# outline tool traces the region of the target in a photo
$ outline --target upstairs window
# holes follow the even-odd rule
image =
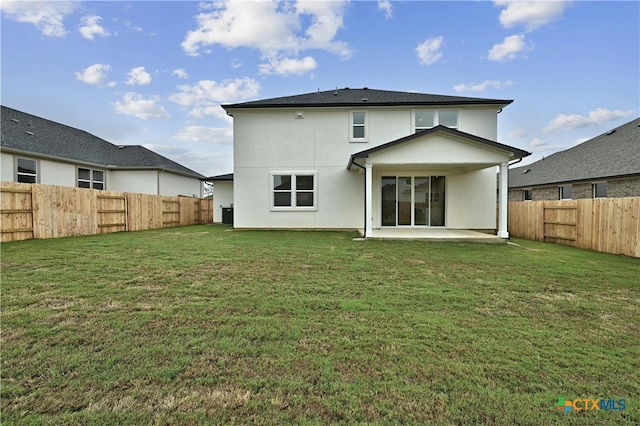
[[[601,182],[599,183],[595,183],[592,185],[593,189],[593,198],[606,198],[607,196],[607,183],[605,182]]]
[[[451,128],[458,128],[458,110],[414,110],[414,128],[416,132],[434,127],[438,125],[442,125]]]
[[[37,160],[33,159],[23,158],[17,157],[17,166],[16,181],[24,183],[37,183],[37,167],[38,165]]]
[[[366,142],[368,137],[367,132],[367,113],[363,111],[352,111],[351,114],[351,130],[350,141],[355,142]]]
[[[81,188],[88,188],[101,190],[105,190],[104,171],[85,168],[78,168],[78,173],[77,186]]]
[[[316,206],[316,189],[315,174],[304,173],[296,174],[272,174],[273,189],[272,208],[277,209],[314,209]]]

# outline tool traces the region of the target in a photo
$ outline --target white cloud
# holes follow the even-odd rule
[[[508,138],[516,139],[524,137],[528,134],[528,131],[524,128],[518,128],[509,132],[507,135]]]
[[[346,58],[350,57],[352,52],[346,43],[334,40],[339,29],[343,27],[343,16],[346,12],[346,1],[332,1],[310,2],[305,1],[291,2],[268,1],[250,2],[239,0],[223,0],[212,4],[196,17],[197,28],[187,33],[181,46],[188,55],[198,56],[202,47],[220,45],[230,49],[238,47],[247,47],[260,50],[264,57],[274,57],[284,52],[297,53],[306,49],[319,49],[332,52]]]
[[[378,0],[378,9],[384,12],[385,14],[385,18],[388,19],[392,18],[393,14],[392,6],[390,1],[388,0]]]
[[[483,92],[490,87],[495,89],[499,89],[503,87],[507,87],[513,85],[511,80],[504,81],[504,82],[496,80],[486,80],[480,83],[469,83],[471,84],[462,83],[453,87],[456,92],[469,92],[467,91],[476,92]]]
[[[261,87],[258,82],[250,78],[243,78],[225,80],[219,83],[213,80],[202,80],[194,85],[178,85],[179,92],[173,94],[168,98],[179,105],[192,108],[190,115],[197,117],[201,117],[204,115],[212,115],[223,117],[225,112],[218,106],[222,103],[232,102],[241,99],[253,98],[257,96]]]
[[[506,28],[511,28],[518,25],[523,25],[528,32],[532,31],[540,27],[561,17],[564,11],[569,5],[570,1],[523,1],[501,0],[494,0],[495,5],[503,8],[499,17],[500,23]]]
[[[120,114],[131,115],[144,120],[151,118],[170,118],[170,115],[160,103],[160,98],[157,96],[152,96],[147,98],[133,92],[128,92],[124,94],[122,101],[114,102],[115,112]]]
[[[185,69],[184,68],[180,68],[173,71],[172,74],[177,76],[178,78],[183,79],[187,79],[188,77],[188,75]]]
[[[86,16],[81,19],[81,25],[79,28],[81,35],[85,38],[90,40],[94,40],[94,36],[96,35],[104,37],[108,37],[110,35],[98,22],[102,19],[100,16],[90,15],[91,16]]]
[[[571,129],[582,128],[590,126],[605,124],[613,121],[617,119],[634,115],[635,111],[610,110],[602,108],[599,108],[589,112],[587,116],[575,114],[559,114],[556,118],[552,119],[549,123],[543,130],[548,133],[554,131],[564,129]]]
[[[515,59],[517,53],[523,51],[525,48],[525,35],[513,35],[505,37],[502,43],[493,46],[488,55],[488,59],[494,61],[501,62],[507,60]]]
[[[547,142],[539,138],[535,138],[530,141],[530,147],[539,147],[547,144]]]
[[[443,37],[439,36],[440,37],[430,38],[426,40],[422,43],[417,46],[416,51],[420,60],[420,64],[427,65],[433,64],[439,61],[442,56],[441,47],[442,47]]]
[[[128,74],[128,79],[124,84],[131,85],[147,85],[151,83],[151,76],[147,71],[146,73],[145,67],[138,67],[132,69]]]
[[[74,12],[80,5],[78,2],[70,1],[1,1],[0,6],[2,13],[8,18],[23,23],[29,23],[35,25],[41,32],[44,36],[59,37],[64,37],[66,33],[63,21],[66,16]]]
[[[74,73],[77,79],[85,83],[98,85],[107,75],[107,73],[110,69],[110,65],[106,64],[95,64],[86,68],[80,72],[76,72]]]
[[[591,139],[592,138],[585,137],[583,138],[578,138],[573,144],[573,146],[576,146]]]
[[[179,133],[171,138],[175,140],[187,142],[197,142],[215,144],[228,144],[232,139],[232,127],[227,127],[223,128],[217,127],[197,126],[188,126],[182,129]]]
[[[284,59],[280,60],[274,59],[269,61],[269,63],[259,65],[260,73],[263,74],[269,74],[288,75],[295,74],[300,75],[315,69],[317,67],[317,63],[314,58],[308,56],[302,59]]]

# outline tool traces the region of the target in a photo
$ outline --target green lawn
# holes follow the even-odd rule
[[[640,423],[640,260],[523,240],[508,244],[353,241],[355,234],[342,232],[232,231],[227,227],[210,225],[98,236],[16,242],[2,245],[1,323],[2,343],[1,424],[318,424],[365,423],[370,424],[603,425]],[[560,411],[554,407],[559,399],[625,399],[626,410]]]

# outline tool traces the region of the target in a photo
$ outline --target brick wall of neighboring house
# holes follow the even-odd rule
[[[607,198],[632,197],[640,196],[640,177],[612,180],[607,180]],[[532,187],[532,201],[551,200],[559,200],[559,185],[550,186]],[[593,182],[604,182],[599,180],[592,182],[584,182],[572,184],[573,190],[573,199],[593,198]],[[508,201],[523,201],[523,189],[509,189]]]
[[[559,200],[559,186],[548,186],[546,187],[537,187],[533,189],[533,201],[548,200]]]
[[[578,199],[593,198],[593,185],[590,181],[589,183],[577,183],[572,185],[573,189],[573,194],[572,199]]]
[[[617,197],[625,197],[640,196],[640,177],[610,181],[607,182],[607,196],[612,198]]]

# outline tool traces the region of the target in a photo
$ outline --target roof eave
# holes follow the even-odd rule
[[[493,101],[480,100],[476,101],[454,101],[432,102],[404,102],[400,103],[388,102],[361,102],[329,103],[310,103],[272,104],[261,104],[245,103],[220,105],[224,110],[228,112],[235,109],[259,109],[263,108],[267,109],[274,108],[282,109],[289,108],[336,108],[341,107],[346,108],[363,107],[367,106],[372,107],[405,107],[409,106],[414,107],[463,106],[487,106],[503,108],[513,103],[513,100],[499,100]]]

